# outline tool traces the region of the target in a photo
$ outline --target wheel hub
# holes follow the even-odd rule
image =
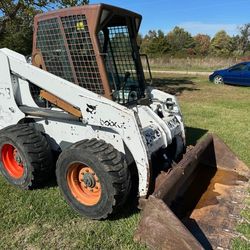
[[[84,182],[86,186],[91,188],[95,187],[96,183],[95,179],[91,173],[84,173],[83,176],[83,182]]]
[[[18,151],[13,145],[9,144],[4,144],[1,151],[1,156],[4,168],[5,168],[9,175],[13,178],[18,179],[22,177],[24,173],[24,167],[22,158]]]
[[[68,186],[73,196],[81,203],[87,206],[92,206],[97,204],[101,198],[102,190],[100,181],[97,175],[92,168],[81,163],[73,163],[69,168],[67,174],[67,180]]]

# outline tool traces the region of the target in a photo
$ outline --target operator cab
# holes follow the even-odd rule
[[[136,39],[140,21],[140,18],[134,18],[130,16],[126,16],[111,14],[106,17],[103,22],[103,25],[100,25],[100,29],[98,36],[100,43],[100,47],[105,63],[108,77],[114,100],[120,103],[125,103],[139,99],[144,96],[144,81],[145,81]],[[105,9],[102,14],[105,15]]]
[[[141,16],[133,12],[108,5],[102,4],[96,5],[88,5],[59,10],[37,15],[35,18],[34,39],[32,61],[33,65],[37,66],[49,72],[72,82],[78,85],[112,100],[125,105],[138,100],[144,97],[145,89],[145,80],[138,47],[136,39],[141,21]]]

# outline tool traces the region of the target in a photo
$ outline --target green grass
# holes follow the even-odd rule
[[[61,196],[57,187],[49,187],[44,189],[31,191],[20,191],[6,183],[6,181],[0,176],[0,249],[145,249],[145,247],[133,242],[133,234],[139,221],[139,212],[128,204],[122,210],[119,217],[104,221],[94,221],[83,218],[79,216],[68,207]],[[204,78],[179,76],[175,77],[167,75],[161,76],[154,84],[159,88],[177,94],[185,119],[185,123],[188,128],[188,139],[189,143],[194,143],[195,139],[204,132],[208,131],[217,133],[239,156],[246,164],[250,166],[250,155],[249,151],[250,133],[249,125],[250,123],[250,88],[237,87],[231,86],[217,86],[210,83]],[[246,219],[242,224],[238,225],[237,230],[244,236],[235,240],[232,245],[232,249],[250,249],[249,243],[242,238],[250,240],[250,228],[248,223],[250,216],[250,210],[244,210],[241,215]],[[250,207],[250,200],[246,204]]]
[[[1,177],[0,182],[0,233],[1,237],[0,244],[0,249],[79,249],[142,249],[144,248],[133,242],[133,232],[139,220],[139,214],[135,213],[126,218],[114,220],[98,221],[93,221],[80,217],[67,206],[60,194],[57,187],[33,191],[21,191],[9,186]],[[125,209],[122,214],[126,215],[128,213]]]

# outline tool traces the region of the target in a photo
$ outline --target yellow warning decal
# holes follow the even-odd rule
[[[81,20],[80,22],[77,22],[76,26],[77,30],[84,30],[85,28],[84,24]]]

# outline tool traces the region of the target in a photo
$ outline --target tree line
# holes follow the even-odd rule
[[[220,31],[212,38],[204,34],[200,34],[193,36],[182,28],[176,26],[173,30],[166,34],[160,30],[151,30],[144,36],[138,34],[138,42],[141,48],[141,52],[145,53],[152,57],[170,56],[177,57],[187,57],[195,56],[202,57],[206,56],[227,57],[232,56],[237,57],[245,55],[250,55],[250,23],[248,23],[239,28],[239,35],[230,37],[224,30]],[[32,46],[33,23],[33,19],[36,14],[55,9],[73,6],[77,6],[89,3],[89,0],[5,0],[0,2],[0,48],[6,47],[16,51],[25,55],[31,54]]]
[[[194,56],[201,57],[209,56],[222,57],[235,57],[246,56],[250,55],[250,23],[249,23],[239,27],[239,35],[231,36],[227,34],[225,30],[218,31],[213,38],[205,34],[198,34],[193,36],[182,28],[177,26],[171,31],[166,34],[161,30],[150,30],[145,36],[139,35],[138,38],[138,42],[141,48],[141,52],[145,53],[152,57],[161,57],[165,55],[169,56],[178,57],[190,57]]]

